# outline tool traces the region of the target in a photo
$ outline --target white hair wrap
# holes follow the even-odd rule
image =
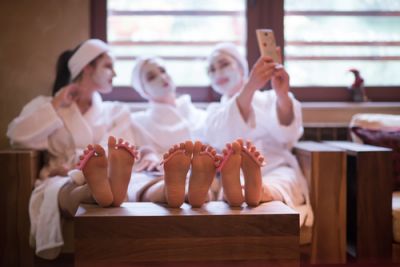
[[[151,56],[144,56],[137,58],[136,63],[133,69],[131,77],[131,81],[133,89],[139,93],[143,98],[148,99],[148,94],[145,92],[144,87],[143,81],[141,79],[141,75],[143,67],[147,62],[152,61],[156,61],[160,66],[164,66],[164,63],[162,59],[157,57]]]
[[[71,57],[68,62],[68,67],[71,74],[71,80],[74,80],[80,73],[86,65],[87,65],[94,59],[103,53],[110,50],[108,45],[102,41],[98,39],[91,39],[84,42]]]
[[[214,56],[218,53],[226,54],[236,60],[239,64],[243,71],[244,75],[244,77],[248,77],[249,70],[247,61],[244,56],[241,55],[237,47],[237,46],[232,43],[218,43],[213,49],[209,57],[208,58],[208,64],[210,64]]]

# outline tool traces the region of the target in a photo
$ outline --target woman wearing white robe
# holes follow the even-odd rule
[[[307,211],[301,213],[301,223],[305,221],[307,225],[311,225],[313,218],[311,209],[309,204],[308,187],[295,158],[291,153],[291,149],[301,136],[303,132],[301,106],[289,91],[289,78],[282,66],[275,63],[268,57],[261,58],[255,63],[248,79],[248,66],[246,61],[233,44],[223,43],[216,46],[208,60],[208,72],[213,89],[223,95],[220,103],[210,105],[204,133],[206,141],[216,148],[221,149],[227,144],[238,138],[249,139],[266,158],[267,165],[262,168],[262,197],[260,201],[281,200],[294,209]],[[271,79],[273,90],[259,91]]]
[[[149,107],[144,111],[132,113],[131,118],[133,124],[138,126],[146,143],[137,138],[135,145],[147,145],[153,149],[158,155],[160,162],[163,154],[167,152],[173,145],[190,140],[202,139],[201,133],[204,120],[206,115],[205,111],[194,106],[189,95],[183,95],[177,98],[175,92],[176,88],[161,59],[156,57],[143,57],[138,59],[132,73],[132,83],[133,87],[141,96],[149,101]],[[130,188],[128,194],[138,194],[136,200],[142,201],[165,202],[162,177],[158,181],[154,180],[149,184],[143,182],[139,182],[136,178],[137,184],[133,183],[136,189]],[[149,190],[150,186],[154,187]]]
[[[59,57],[57,65],[57,76],[54,85],[52,97],[38,96],[27,104],[19,115],[9,124],[7,135],[14,147],[35,149],[48,151],[49,159],[46,165],[41,171],[30,200],[31,242],[36,249],[36,255],[48,259],[53,259],[58,256],[64,242],[61,231],[61,218],[60,209],[72,215],[81,201],[91,200],[91,194],[87,186],[77,187],[67,175],[67,171],[73,169],[79,160],[79,156],[88,144],[101,143],[107,135],[121,125],[129,124],[129,111],[121,106],[110,102],[103,102],[99,93],[107,93],[112,91],[112,80],[115,75],[113,67],[113,59],[109,53],[109,47],[103,41],[92,39],[83,43],[74,50],[67,50]]]
[[[144,111],[132,113],[132,120],[143,128],[147,135],[150,139],[150,143],[159,154],[161,159],[162,154],[169,150],[175,144],[186,140],[201,139],[201,131],[202,123],[205,118],[205,111],[194,106],[189,95],[184,95],[176,97],[176,89],[172,79],[166,69],[164,63],[160,58],[152,57],[144,57],[138,59],[132,73],[132,79],[133,87],[141,96],[149,101],[149,107]]]

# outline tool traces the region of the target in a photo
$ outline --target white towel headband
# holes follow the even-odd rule
[[[98,56],[103,53],[109,51],[109,46],[101,40],[97,39],[90,39],[85,41],[71,57],[68,62],[68,67],[71,74],[71,80],[75,79],[83,69],[89,63]]]
[[[247,61],[245,57],[241,55],[237,47],[237,46],[232,43],[218,43],[213,49],[213,50],[208,58],[208,64],[210,64],[212,59],[216,54],[217,53],[221,53],[226,54],[234,59],[238,62],[244,73],[244,77],[248,77],[249,69]]]
[[[132,71],[131,81],[133,89],[139,93],[143,98],[148,99],[148,95],[145,91],[143,83],[141,79],[141,76],[142,70],[145,64],[150,61],[156,61],[160,66],[164,66],[164,61],[160,58],[153,56],[142,56],[138,58],[137,57],[136,63]]]

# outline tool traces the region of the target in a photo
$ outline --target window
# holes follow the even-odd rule
[[[109,41],[117,55],[116,68],[119,76],[116,81],[117,89],[107,98],[130,101],[140,101],[140,97],[132,90],[128,90],[131,69],[137,56],[141,54],[155,54],[166,59],[168,68],[178,86],[178,92],[191,93],[193,101],[212,101],[219,98],[208,86],[205,69],[204,60],[212,46],[219,41],[231,41],[240,45],[251,67],[259,56],[255,32],[256,28],[270,28],[274,30],[278,45],[282,47],[286,69],[290,73],[292,91],[300,101],[351,101],[351,95],[347,87],[352,83],[352,77],[347,69],[358,68],[365,80],[366,90],[370,99],[374,101],[400,101],[400,75],[396,75],[400,67],[400,0],[300,0],[204,0],[200,1],[192,0],[91,0],[92,36]]]
[[[284,34],[285,40],[285,60],[287,69],[292,77],[291,81],[293,86],[347,86],[351,84],[352,78],[348,71],[351,67],[359,70],[364,78],[366,86],[392,86],[400,84],[400,75],[397,75],[400,65],[400,1],[396,0],[339,0],[319,1],[305,0],[301,1],[291,0],[285,0]]]
[[[206,71],[206,59],[214,45],[220,42],[232,42],[238,45],[244,54],[245,50],[246,25],[245,20],[246,0],[172,0],[168,1],[160,0],[107,0],[107,39],[116,58],[115,68],[118,75],[114,81],[116,87],[129,87],[131,83],[131,73],[137,57],[146,55],[162,57],[172,78],[179,89],[183,88],[195,95],[197,91],[207,91],[209,83]]]

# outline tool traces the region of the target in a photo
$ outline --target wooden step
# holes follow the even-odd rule
[[[299,266],[299,215],[281,202],[274,201],[251,208],[246,206],[239,208],[232,208],[223,202],[211,202],[206,204],[201,208],[194,209],[185,204],[179,209],[172,209],[165,206],[153,203],[124,203],[120,208],[102,208],[92,205],[82,205],[79,209],[74,220],[75,228],[75,266],[156,266],[199,266],[243,266],[266,266],[272,263],[282,266]]]

